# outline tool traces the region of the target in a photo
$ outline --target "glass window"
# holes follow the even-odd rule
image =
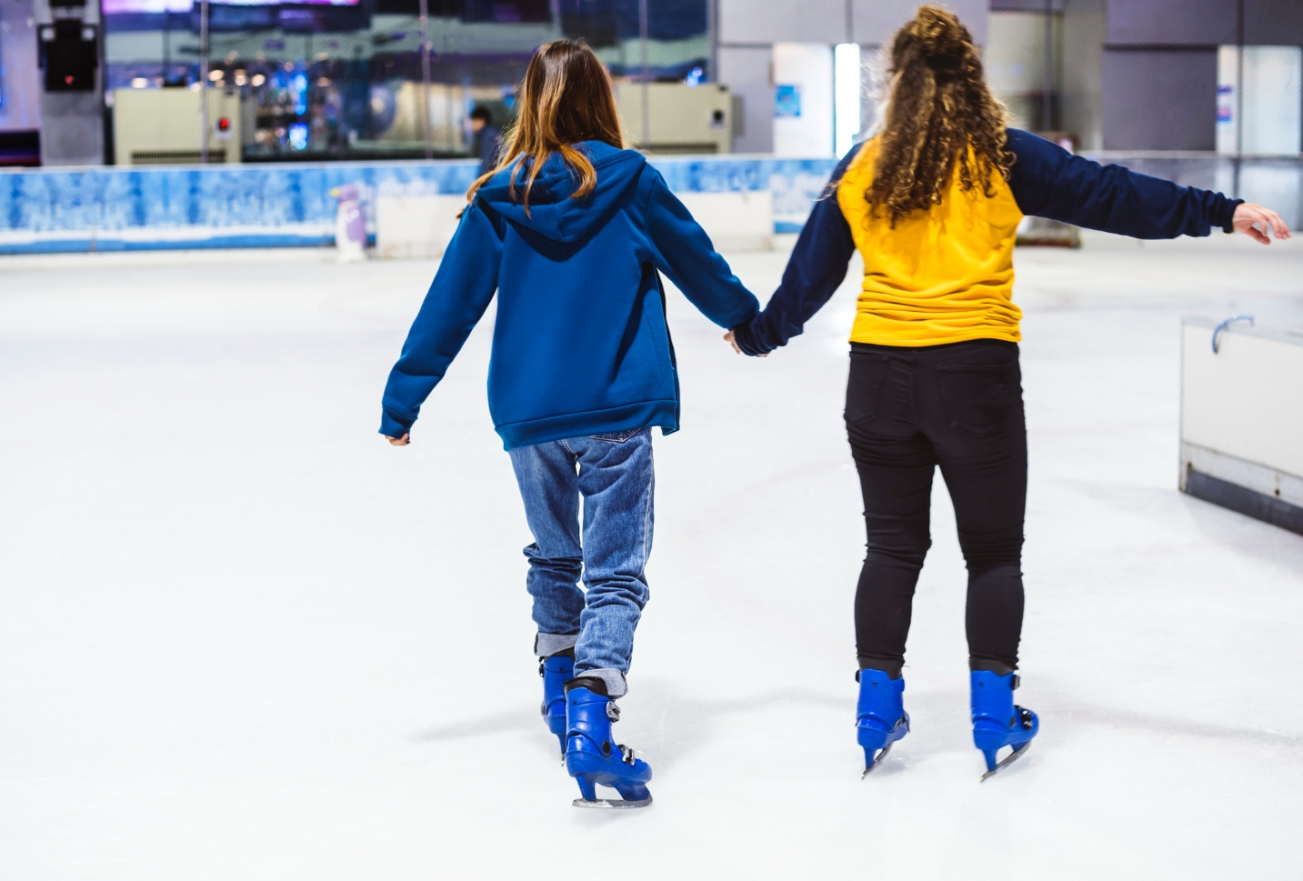
[[[206,143],[208,161],[233,162],[376,158],[463,157],[479,154],[468,116],[477,105],[487,108],[499,127],[511,121],[516,87],[535,48],[562,35],[587,39],[619,80],[698,83],[709,79],[710,41],[706,0],[428,0],[429,54],[423,53],[420,0],[329,0],[289,3],[238,0],[208,4],[207,91],[201,95],[201,4],[184,0],[104,0],[106,84],[112,109],[116,160],[120,165],[197,160]],[[200,134],[200,101],[207,101],[208,132]]]

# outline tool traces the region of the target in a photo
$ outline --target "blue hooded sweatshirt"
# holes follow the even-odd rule
[[[387,382],[380,433],[396,438],[410,430],[424,401],[442,377],[497,291],[499,298],[488,381],[489,410],[506,449],[575,437],[657,425],[667,434],[679,428],[679,386],[659,269],[713,322],[728,329],[749,321],[759,312],[758,303],[714,250],[707,235],[641,154],[594,141],[576,145],[592,159],[597,175],[596,189],[583,199],[572,199],[578,180],[558,154],[546,161],[531,191],[528,214],[520,203],[524,174],[515,200],[509,193],[510,167],[488,181],[465,211]]]

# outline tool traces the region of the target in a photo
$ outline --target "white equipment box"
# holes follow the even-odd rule
[[[206,98],[208,106],[208,163],[240,163],[242,143],[252,132],[245,115],[252,110],[244,106],[238,90],[173,88],[128,89],[113,90],[113,114],[115,161],[117,165],[197,164],[201,158],[201,100]]]
[[[725,154],[731,152],[732,130],[732,100],[727,86],[713,83],[692,87],[682,83],[635,83],[626,81],[617,83],[616,92],[619,111],[623,121],[627,138],[633,146],[662,154]],[[648,144],[643,144],[643,93],[647,96]]]
[[[1183,322],[1181,416],[1180,489],[1187,493],[1303,535],[1303,333],[1257,328],[1242,320],[1219,323],[1205,319],[1187,319]]]

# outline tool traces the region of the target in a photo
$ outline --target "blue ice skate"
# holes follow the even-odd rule
[[[859,745],[864,748],[866,766],[862,778],[876,768],[890,751],[893,744],[903,738],[909,731],[909,717],[903,708],[903,693],[905,686],[903,678],[892,680],[884,670],[863,669],[857,674],[860,686],[857,708],[857,734]]]
[[[991,671],[975,670],[970,673],[971,703],[974,743],[984,754],[988,771],[981,777],[983,781],[1021,757],[1039,730],[1039,721],[1036,713],[1013,704],[1013,692],[1019,684],[1017,675],[1012,673],[1000,676]],[[1013,751],[1002,760],[997,761],[997,751],[1006,746],[1013,746]]]
[[[564,683],[573,678],[574,658],[572,649],[540,659],[539,674],[543,681],[543,700],[541,708],[541,714],[550,731],[558,738],[560,753],[564,757],[566,746],[565,742],[566,726],[566,700]]]
[[[600,808],[641,808],[651,804],[652,797],[646,786],[652,775],[652,770],[646,762],[634,756],[633,750],[613,743],[611,737],[611,724],[619,719],[619,708],[611,698],[583,686],[573,685],[566,692],[567,720],[565,763],[568,772],[578,783],[583,798],[573,801],[575,807]],[[597,799],[595,786],[600,784],[616,789],[623,799]]]

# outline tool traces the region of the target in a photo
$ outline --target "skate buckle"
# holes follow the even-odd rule
[[[621,752],[622,756],[622,761],[630,765],[634,765],[636,760],[635,751],[622,744],[617,745]]]
[[[609,720],[614,723],[619,721],[620,717],[620,710],[617,704],[613,700],[606,705],[606,713]]]
[[[1015,707],[1018,714],[1019,722],[1022,728],[1029,730],[1033,727],[1032,716],[1030,711],[1021,707]]]

